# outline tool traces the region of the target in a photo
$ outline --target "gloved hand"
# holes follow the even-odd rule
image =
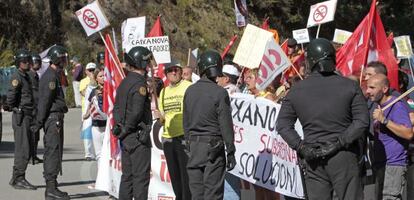
[[[227,171],[231,171],[233,168],[234,170],[234,168],[236,164],[236,160],[234,156],[234,153],[230,154],[227,154],[227,166],[226,164]]]
[[[320,149],[318,151],[318,157],[325,157],[333,155],[337,153],[343,146],[340,141],[341,140],[338,140],[334,142],[330,141],[327,141],[321,144]]]
[[[6,104],[3,105],[3,110],[9,112],[13,111],[12,110],[10,106]]]
[[[31,133],[35,133],[39,131],[40,131],[41,127],[41,125],[37,124],[33,125],[30,127],[30,130],[33,132]]]
[[[301,144],[297,151],[300,157],[308,161],[315,160],[313,159],[319,158],[320,154],[319,149],[319,145],[315,144]]]

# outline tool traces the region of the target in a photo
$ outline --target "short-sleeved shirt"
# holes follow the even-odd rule
[[[383,164],[397,166],[405,166],[407,163],[407,152],[409,141],[398,136],[390,130],[384,125],[377,121],[374,121],[374,131],[375,135],[374,146],[374,150],[375,164]],[[409,116],[410,111],[406,104],[401,101],[399,101],[392,106],[384,111],[384,116],[389,120],[397,124],[402,125],[410,129],[412,126]],[[392,95],[392,98],[383,104],[381,107],[385,106],[392,102],[396,97]]]
[[[169,138],[177,137],[184,135],[183,124],[183,105],[184,95],[187,89],[192,83],[186,80],[181,80],[177,85],[173,86],[169,86],[163,89],[160,94],[159,106],[159,110],[164,113],[165,118],[164,131],[162,137]]]
[[[81,93],[86,90],[86,89],[90,83],[90,78],[88,77],[83,78],[80,82],[79,86],[79,90]],[[85,105],[84,104],[84,100],[85,98],[83,95],[81,98],[81,105]],[[83,112],[87,109],[83,107],[85,106],[82,106],[82,113],[85,113]]]

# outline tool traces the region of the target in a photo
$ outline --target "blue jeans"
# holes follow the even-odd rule
[[[240,187],[241,183],[240,178],[237,177],[229,173],[226,173],[225,176],[224,195],[224,200],[240,200],[240,195],[241,197],[240,191]]]

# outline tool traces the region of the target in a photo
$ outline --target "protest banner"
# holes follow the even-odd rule
[[[394,38],[395,45],[397,49],[397,57],[400,58],[408,58],[412,56],[413,54],[412,48],[411,47],[410,36],[406,35],[405,36],[401,36],[397,37]]]
[[[331,1],[327,1],[315,4],[310,7],[310,13],[308,18],[307,27],[307,28],[325,23],[329,22],[334,20],[335,11],[336,11],[337,0],[329,0]]]
[[[152,37],[142,38],[135,40],[133,40],[129,49],[125,50],[128,51],[133,47],[138,46],[142,46],[147,48],[153,53],[155,60],[157,64],[169,63],[171,62],[170,51],[169,40],[168,36],[163,36],[159,37]]]
[[[131,44],[136,43],[137,40],[145,37],[145,24],[146,20],[145,16],[143,17],[129,18],[122,23],[121,33],[122,37],[122,49],[123,49],[125,53],[127,48],[128,50],[132,48],[134,46]]]
[[[335,29],[333,40],[333,42],[340,44],[345,44],[349,37],[350,38],[352,34],[352,32],[347,31],[339,29]]]
[[[268,85],[272,83],[276,76],[280,74],[286,69],[292,65],[290,59],[286,55],[283,50],[276,42],[273,38],[270,38],[266,46],[259,69],[258,76],[256,80],[256,88],[260,90],[264,90]]]
[[[250,24],[249,23],[246,27],[234,57],[233,62],[245,67],[252,69],[258,68],[262,60],[264,51],[265,51],[267,44],[270,38],[273,38],[273,34],[270,32]]]
[[[300,169],[297,164],[298,159],[295,151],[291,149],[276,131],[276,121],[281,105],[260,97],[256,98],[252,95],[236,93],[231,96],[231,103],[235,137],[235,144],[236,150],[235,154],[237,165],[230,173],[252,183],[268,189],[292,197],[303,198],[304,196]],[[303,136],[302,128],[299,122],[296,122],[295,128],[299,135]]]
[[[102,9],[98,1],[97,0],[82,8],[75,13],[79,20],[87,35],[88,36],[89,36],[101,30],[110,25],[110,24],[106,17],[102,11]]]
[[[292,33],[294,39],[296,39],[297,43],[300,44],[306,43],[310,42],[309,33],[307,28],[305,28],[303,29],[293,30]]]

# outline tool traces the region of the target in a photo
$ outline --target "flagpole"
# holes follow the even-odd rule
[[[245,69],[244,65],[242,69],[239,77],[236,84],[236,88],[240,87],[239,86],[240,81],[241,83],[241,79],[243,75]]]
[[[303,53],[304,51],[305,53],[303,43],[301,43],[301,47]]]
[[[119,74],[120,73],[124,78],[125,76],[125,75],[123,71],[121,69],[123,68],[120,68],[119,63],[115,61],[115,58],[113,54],[112,56],[112,53],[109,48],[109,47],[104,38],[100,30],[99,33],[99,34],[101,38],[104,43],[105,46],[109,53],[112,58],[113,60],[114,58],[114,62],[117,68]]]
[[[411,64],[411,58],[414,56],[412,55],[408,58],[409,66],[410,70],[413,81],[414,83],[414,77],[413,70]]]
[[[190,66],[190,62],[191,52],[191,48],[189,48],[188,51],[188,57],[187,62],[187,66]]]
[[[318,27],[316,37],[317,39],[319,36],[319,35],[321,24],[319,24]]]

